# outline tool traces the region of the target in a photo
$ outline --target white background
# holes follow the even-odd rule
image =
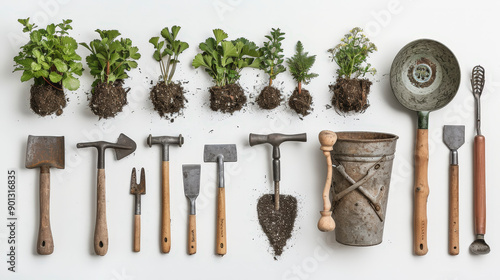
[[[0,279],[13,279],[193,279],[325,279],[329,278],[360,279],[460,279],[494,278],[499,259],[500,241],[497,158],[500,152],[495,142],[500,135],[496,126],[500,68],[498,25],[498,6],[492,1],[256,1],[230,0],[187,1],[100,1],[40,0],[4,2],[0,11],[2,46],[0,54],[1,114],[1,158],[0,225],[6,223],[6,172],[10,167],[18,170],[18,273],[6,272],[7,227],[0,226]],[[42,26],[68,18],[74,20],[71,34],[78,42],[88,42],[98,36],[94,29],[117,29],[140,48],[139,69],[131,71],[125,86],[130,86],[129,105],[113,120],[100,120],[89,111],[87,97],[92,80],[86,69],[80,90],[66,93],[70,102],[61,117],[39,117],[29,110],[29,89],[32,82],[20,83],[20,72],[12,73],[13,58],[26,40],[17,19],[27,17]],[[287,57],[292,56],[296,40],[302,40],[306,50],[318,56],[313,70],[320,75],[307,86],[314,98],[314,112],[302,120],[284,104],[271,112],[259,110],[253,103],[231,116],[209,110],[208,91],[211,81],[207,74],[190,66],[199,44],[212,34],[211,29],[222,28],[233,39],[244,36],[260,45],[272,27],[279,27],[287,34],[283,46]],[[390,132],[399,136],[390,192],[383,244],[367,248],[347,247],[334,242],[334,233],[320,233],[316,227],[322,205],[321,194],[326,174],[325,162],[316,137],[322,129]],[[412,206],[413,160],[416,114],[403,108],[392,95],[388,76],[393,58],[404,45],[418,38],[435,39],[448,46],[458,58],[462,72],[461,86],[455,99],[446,107],[430,114],[430,149],[428,217],[428,236],[429,252],[424,258],[412,255]],[[326,50],[336,45],[345,33],[356,25],[363,28],[380,50],[369,58],[378,71],[370,96],[371,105],[365,114],[344,117],[327,108],[331,97],[328,87],[334,80],[336,65],[330,61]],[[293,234],[281,258],[275,260],[257,220],[256,202],[260,195],[272,192],[271,171],[271,148],[267,146],[249,147],[246,140],[249,133],[308,133],[308,143],[286,143],[282,145],[282,193],[295,195],[299,201],[299,212]],[[226,164],[226,184],[228,254],[222,258],[215,255],[215,163],[202,164],[201,194],[198,200],[198,253],[193,256],[187,256],[187,202],[183,193],[181,165],[185,163],[201,163],[204,143],[234,143],[238,145],[238,162]],[[148,97],[151,80],[156,83],[160,70],[152,58],[153,49],[148,40],[163,28],[174,24],[182,26],[178,37],[191,45],[182,56],[175,79],[186,82],[187,109],[173,123],[158,117]],[[493,251],[487,256],[472,256],[467,249],[474,239],[472,205],[472,147],[474,132],[474,105],[469,82],[471,69],[479,63],[486,68],[486,86],[483,95],[483,133],[487,139],[487,240]],[[38,223],[38,170],[24,169],[26,141],[28,135],[64,135],[66,143],[66,170],[51,170],[51,219],[56,251],[50,256],[36,255]],[[107,152],[107,204],[110,249],[105,257],[96,256],[92,250],[95,213],[96,151],[89,149],[76,150],[76,143],[97,140],[115,141],[122,131],[139,144],[134,154],[117,162],[111,152]],[[466,142],[460,150],[460,256],[451,256],[447,254],[448,176],[449,151],[442,142],[443,124],[466,124]],[[160,253],[160,147],[147,148],[146,137],[150,135],[185,135],[185,146],[171,148],[172,251],[166,255]],[[142,248],[140,253],[132,253],[133,196],[128,193],[131,167],[145,167],[147,174],[147,193],[143,198]],[[245,69],[240,82],[252,102],[268,80],[263,71]],[[277,80],[287,98],[295,87],[287,71]],[[85,57],[89,52],[80,46],[78,53]]]

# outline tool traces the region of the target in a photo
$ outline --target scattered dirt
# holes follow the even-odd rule
[[[112,84],[104,83],[99,83],[94,87],[89,105],[93,113],[101,118],[111,118],[115,117],[117,113],[121,112],[123,108],[127,103],[127,94],[130,89],[124,89],[122,86],[123,82],[118,80]]]
[[[297,214],[297,199],[290,195],[280,195],[280,207],[279,211],[275,211],[274,206],[274,194],[265,194],[258,199],[257,209],[259,222],[270,243],[270,244],[274,251],[275,256],[280,256],[287,241],[291,236]]]
[[[261,92],[257,98],[256,101],[260,108],[265,109],[273,109],[280,105],[280,104],[283,99],[283,98],[280,91],[276,88],[271,86],[266,86]]]
[[[180,83],[171,83],[167,85],[162,81],[160,81],[150,90],[150,98],[154,106],[154,109],[158,112],[161,117],[165,117],[168,115],[172,116],[173,114],[178,113],[184,108],[184,104],[185,100],[183,88]]]
[[[303,88],[302,87],[301,92],[299,95],[298,88],[294,88],[296,89],[294,91],[290,97],[289,102],[289,106],[294,110],[300,115],[304,116],[309,115],[311,111],[312,97],[309,92],[309,91]]]
[[[333,92],[332,105],[338,110],[345,113],[353,111],[357,113],[363,113],[369,106],[368,99],[367,97],[370,91],[370,87],[373,83],[367,79],[352,79],[338,78],[335,84],[329,86],[331,91]]]
[[[46,85],[32,85],[30,92],[30,106],[33,111],[37,114],[41,116],[45,116],[50,115],[54,113],[58,116],[63,113],[63,108],[65,108],[67,103],[65,95],[63,89],[57,89],[50,85],[44,84]]]
[[[229,84],[222,87],[214,86],[209,89],[210,95],[210,108],[214,111],[220,111],[224,113],[233,113],[242,109],[243,105],[246,105],[247,98],[244,94],[243,89],[237,84]]]

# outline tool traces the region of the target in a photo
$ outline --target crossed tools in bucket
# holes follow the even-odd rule
[[[352,185],[338,193],[333,192],[333,200],[334,204],[341,200],[347,194],[355,190],[359,191],[369,202],[370,205],[381,221],[383,221],[383,215],[380,203],[381,202],[383,193],[381,192],[376,196],[371,195],[362,185],[372,178],[380,168],[380,164],[385,158],[385,156],[382,157],[370,167],[364,177],[356,182],[345,170],[343,165],[332,157],[331,152],[337,140],[337,135],[331,131],[325,130],[320,132],[319,139],[321,146],[320,148],[323,152],[327,162],[327,177],[323,193],[323,203],[324,207],[323,211],[320,211],[322,217],[320,219],[318,223],[318,229],[324,232],[335,230],[335,223],[332,216],[332,210],[335,206],[332,207],[330,200],[330,193],[332,182],[333,167]]]

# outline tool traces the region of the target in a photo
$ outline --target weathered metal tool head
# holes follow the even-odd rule
[[[153,137],[151,133],[147,139],[147,143],[151,148],[153,144],[158,144],[162,145],[162,161],[169,161],[169,146],[174,144],[179,146],[180,148],[184,143],[184,139],[181,133],[178,137],[170,136],[157,136]]]
[[[237,160],[237,152],[236,145],[234,144],[227,144],[223,145],[205,145],[204,148],[204,162],[217,162],[218,158],[222,158],[223,163],[224,162],[236,162]]]
[[[465,138],[465,126],[463,125],[445,125],[443,129],[443,140],[444,142],[450,150],[457,150],[464,144]]]
[[[146,189],[145,172],[144,168],[141,168],[141,173],[139,185],[137,182],[136,175],[136,170],[137,169],[133,168],[131,178],[131,182],[130,193],[135,195],[138,194],[146,194]]]
[[[190,214],[195,216],[196,212],[196,208],[195,201],[199,194],[200,189],[200,185],[201,165],[192,164],[182,165],[183,175],[183,179],[185,196],[189,199],[190,203]]]
[[[29,169],[45,166],[63,169],[65,168],[65,157],[64,136],[35,136],[29,135],[28,138],[26,156],[25,167]]]
[[[79,143],[77,144],[77,148],[81,148],[94,147],[98,150],[98,169],[104,169],[105,163],[104,159],[105,159],[104,153],[106,148],[111,148],[115,149],[116,159],[119,160],[133,153],[136,149],[136,143],[131,139],[122,133],[118,138],[117,143],[113,143],[102,141]]]

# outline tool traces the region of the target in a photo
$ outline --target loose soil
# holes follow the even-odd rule
[[[298,88],[296,88],[292,94],[289,100],[289,106],[300,115],[304,116],[309,115],[311,111],[312,97],[309,92],[309,91],[303,88],[302,87],[301,92],[299,95]]]
[[[332,104],[335,108],[341,112],[346,113],[353,111],[357,113],[361,112],[362,114],[369,106],[368,99],[367,97],[370,91],[370,87],[373,83],[367,79],[352,79],[338,78],[335,84],[329,86],[334,95],[333,94],[332,100]]]
[[[224,113],[233,113],[242,109],[243,105],[246,105],[247,98],[244,94],[243,89],[237,84],[229,84],[222,87],[214,86],[209,89],[210,95],[210,108],[214,111],[220,111]]]
[[[280,105],[280,104],[283,99],[281,93],[277,88],[270,86],[266,86],[261,92],[257,98],[256,101],[260,108],[265,109],[273,109]]]
[[[178,113],[184,108],[184,104],[185,100],[183,88],[180,83],[171,83],[167,85],[163,81],[159,81],[150,91],[150,98],[154,106],[154,109],[158,112],[161,117],[165,117],[168,115],[172,116],[173,114]]]
[[[274,205],[274,194],[265,194],[258,199],[257,209],[259,222],[270,243],[270,244],[274,251],[275,256],[280,256],[287,241],[291,236],[297,214],[297,199],[290,195],[280,195],[280,209],[275,212]]]
[[[63,89],[57,89],[53,86],[49,85],[32,85],[30,92],[30,106],[33,111],[37,114],[41,116],[45,116],[50,115],[54,113],[58,116],[62,114],[63,110],[66,106],[66,98]]]
[[[104,83],[99,83],[94,87],[89,105],[93,113],[101,118],[111,118],[115,117],[117,113],[121,112],[123,108],[127,103],[127,94],[130,89],[125,90],[122,86],[123,82],[121,81],[116,81],[112,84]]]

